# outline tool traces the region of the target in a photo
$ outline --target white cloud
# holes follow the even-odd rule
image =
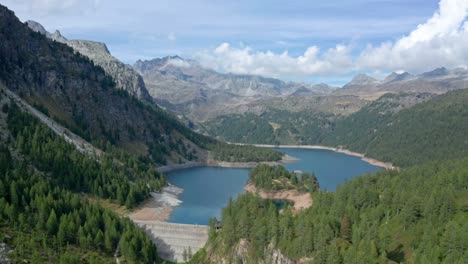
[[[183,60],[178,58],[174,59],[171,59],[167,61],[166,65],[172,65],[178,67],[187,68],[191,66],[189,62]]]
[[[269,51],[256,51],[249,47],[236,48],[227,43],[223,43],[213,50],[200,52],[196,56],[204,66],[227,72],[256,74],[277,77],[309,76],[315,74],[326,75],[359,71],[373,72],[403,70],[413,72],[420,72],[442,66],[451,67],[466,67],[468,63],[468,21],[466,21],[468,14],[468,0],[441,0],[439,4],[439,10],[429,19],[407,35],[394,42],[386,42],[376,46],[369,46],[363,50],[354,52],[351,45],[338,45],[333,48],[322,51],[316,46],[311,46],[300,56],[290,56],[287,51],[276,53]]]
[[[350,55],[350,49],[348,46],[338,45],[334,48],[329,49],[322,53],[317,46],[309,47],[302,56],[294,57],[290,56],[287,51],[280,53],[275,53],[271,51],[261,52],[263,51],[253,51],[250,47],[236,48],[227,43],[223,43],[212,51],[199,52],[196,56],[204,66],[213,68],[217,70],[237,73],[254,74],[277,77],[284,76],[301,76],[316,73],[326,73],[339,72],[347,68],[351,67],[352,61]]]
[[[468,0],[441,0],[439,4],[439,10],[425,23],[420,25],[408,35],[401,38],[394,43],[384,43],[377,47],[370,46],[361,53],[357,61],[360,68],[381,69],[391,70],[398,69],[404,69],[408,71],[421,71],[442,66],[452,67],[467,66],[468,58],[468,29],[466,20],[468,15]]]

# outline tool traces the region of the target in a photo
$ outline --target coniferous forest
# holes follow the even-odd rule
[[[159,263],[156,249],[149,237],[129,220],[123,218],[95,203],[88,201],[87,194],[93,194],[98,197],[111,200],[131,208],[148,196],[150,190],[157,190],[165,184],[165,179],[152,168],[149,164],[132,157],[117,160],[118,154],[100,157],[99,161],[80,153],[72,146],[56,135],[30,115],[23,112],[14,103],[3,105],[2,110],[7,116],[8,132],[6,142],[2,142],[0,149],[0,240],[9,242],[15,249],[11,259],[15,262],[32,259],[39,263],[115,263],[114,254],[131,263]]]
[[[245,194],[230,202],[222,213],[222,231],[211,233],[208,249],[216,255],[223,256],[232,263],[237,263],[240,259],[237,249],[241,240],[248,245],[243,259],[251,263],[257,263],[270,257],[273,247],[291,259],[300,259],[304,258],[313,263],[467,263],[468,256],[468,158],[444,162],[432,162],[399,171],[388,170],[354,178],[333,192],[317,192],[312,194],[313,206],[297,214],[292,213],[288,206],[281,214],[272,201],[262,199],[252,194]]]
[[[184,251],[184,262],[196,264],[306,264],[362,264],[427,263],[468,264],[468,68],[446,68],[467,66],[466,44],[468,8],[465,0],[440,0],[439,8],[430,19],[396,41],[377,43],[385,35],[373,36],[364,34],[363,39],[374,39],[368,43],[361,42],[332,46],[331,39],[318,39],[331,48],[322,50],[315,44],[301,52],[308,39],[279,40],[286,36],[301,36],[310,31],[282,14],[299,11],[302,20],[314,9],[325,14],[328,8],[299,8],[299,1],[285,10],[272,4],[265,8],[253,7],[263,12],[256,24],[229,25],[229,17],[198,0],[195,10],[185,5],[192,14],[176,23],[178,28],[187,20],[194,32],[176,37],[169,24],[164,24],[168,41],[156,40],[162,33],[146,31],[143,39],[136,28],[122,28],[123,23],[142,20],[147,26],[152,22],[126,15],[99,25],[99,33],[112,26],[102,37],[121,41],[120,32],[131,31],[128,41],[114,42],[111,51],[126,43],[173,45],[169,50],[195,50],[189,46],[182,48],[181,40],[201,44],[193,35],[210,36],[208,41],[216,41],[215,34],[231,40],[247,31],[261,32],[251,42],[267,46],[268,38],[282,32],[271,51],[260,51],[241,43],[239,48],[225,41],[212,51],[199,51],[200,61],[173,56],[136,62],[132,67],[114,57],[104,43],[84,40],[68,40],[57,31],[53,35],[35,21],[22,22],[12,10],[0,4],[0,263],[58,263],[63,264],[100,263],[169,263],[161,258],[167,248],[174,261],[179,249]],[[197,165],[243,166],[259,163],[250,171],[245,191],[227,201],[219,219],[210,219],[207,243],[196,253],[174,242],[205,242],[207,229],[199,226],[189,239],[182,235],[165,241],[156,234],[149,235],[148,223],[135,217],[134,209],[159,209],[148,213],[151,219],[170,214],[180,201],[171,193],[159,200],[152,196],[170,184],[160,169]],[[286,156],[274,148],[264,148],[234,143],[285,145],[320,145],[360,152],[366,157],[394,164],[395,168],[357,176],[341,184],[333,192],[322,190],[314,172],[289,171],[278,163]],[[28,12],[40,12],[32,17],[70,15],[73,23],[110,8],[97,8],[103,1],[94,1],[94,10],[80,9],[77,1],[41,1],[10,1],[23,19]],[[315,86],[308,81],[336,76],[335,84],[357,70],[380,74],[395,71],[381,80],[361,73],[339,89],[322,83]],[[371,9],[376,14],[357,23],[351,15],[342,20],[350,26],[376,21],[376,25],[396,24],[392,16]],[[210,25],[210,16],[195,22],[192,17],[207,10],[222,18],[223,22]],[[152,1],[147,1],[148,8],[133,4],[132,12],[146,11],[152,18],[165,16],[152,14]],[[194,207],[209,214],[222,206],[218,204],[210,208]],[[418,54],[434,54],[426,66]],[[138,54],[126,49],[127,56],[148,56],[153,50]],[[268,30],[260,24],[282,25],[281,30]],[[226,194],[217,181],[209,178],[219,193]],[[115,0],[112,11],[127,9]],[[433,63],[448,64],[424,73]],[[81,149],[79,145],[85,141],[94,152]],[[245,15],[225,13],[237,20]],[[220,5],[222,11],[233,11],[230,6]],[[393,19],[387,21],[376,19],[381,15]],[[276,75],[292,80],[286,82],[277,79]],[[367,7],[359,9],[359,17],[366,12]],[[106,12],[100,19],[116,16]],[[175,6],[178,16],[185,11]],[[291,50],[277,53],[282,46]],[[91,29],[92,21],[87,21],[86,28]],[[65,23],[63,29],[75,30]],[[226,181],[231,188],[235,182]]]

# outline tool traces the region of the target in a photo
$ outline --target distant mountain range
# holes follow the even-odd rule
[[[316,95],[329,94],[336,88],[323,84],[313,86],[307,84],[291,82],[285,82],[277,79],[245,74],[219,73],[213,70],[202,67],[197,61],[182,58],[178,56],[172,56],[156,59],[136,62],[134,67],[143,77],[150,93],[159,104],[188,116],[196,121],[203,121],[222,113],[226,113],[226,109],[238,105],[242,105],[260,99],[289,96]]]
[[[439,68],[416,76],[406,72],[394,72],[380,80],[364,74],[359,74],[341,88],[322,84],[313,85],[294,82],[287,82],[273,78],[244,74],[220,73],[205,67],[195,60],[183,58],[179,56],[171,56],[149,60],[139,60],[132,66],[124,64],[111,55],[104,43],[85,40],[68,40],[57,31],[53,33],[47,32],[42,25],[33,21],[26,21],[29,27],[53,40],[64,43],[102,67],[115,81],[118,88],[126,90],[132,95],[145,101],[152,101],[178,114],[180,118],[200,124],[206,123],[218,117],[248,113],[260,115],[272,109],[289,112],[316,112],[338,115],[347,115],[357,111],[367,104],[387,93],[410,93],[419,94],[424,93],[439,94],[458,89],[468,88],[468,70],[461,68],[453,69]]]
[[[150,94],[158,104],[181,114],[198,123],[204,123],[220,116],[234,114],[250,113],[261,114],[271,108],[292,111],[302,110],[331,112],[335,114],[349,114],[358,110],[368,102],[375,100],[386,93],[398,93],[402,92],[439,94],[468,87],[468,70],[460,68],[452,70],[441,68],[418,75],[413,75],[406,72],[400,73],[393,72],[382,80],[378,80],[365,74],[359,74],[341,88],[330,86],[326,84],[311,85],[302,83],[286,82],[276,79],[252,75],[225,73],[220,73],[202,66],[195,60],[185,59],[178,56],[172,56],[137,62],[133,66],[143,77]]]
[[[342,87],[342,89],[338,89],[333,93],[339,95],[350,94],[364,97],[373,95],[378,97],[380,95],[388,92],[392,93],[405,92],[428,92],[438,94],[453,90],[468,88],[468,70],[463,68],[458,68],[451,70],[443,67],[417,75],[413,75],[407,72],[399,73],[392,73],[382,80],[378,80],[364,74],[357,75],[347,84]]]

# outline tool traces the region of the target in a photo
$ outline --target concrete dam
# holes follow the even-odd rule
[[[151,238],[157,247],[159,256],[164,259],[175,262],[181,262],[185,260],[183,256],[184,250],[189,253],[189,247],[192,254],[194,254],[203,247],[208,239],[208,235],[209,227],[204,225],[195,225],[171,223],[155,221],[142,221],[134,220],[134,222],[140,226]]]

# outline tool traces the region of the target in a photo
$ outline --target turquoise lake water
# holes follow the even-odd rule
[[[249,169],[206,167],[201,167],[174,171],[167,174],[167,178],[171,184],[184,189],[183,193],[178,198],[183,202],[174,209],[173,213],[168,221],[176,223],[197,224],[207,224],[210,218],[215,217],[220,218],[221,214],[221,209],[227,204],[229,197],[235,198],[239,194],[243,192],[243,188],[247,181]],[[318,179],[322,190],[326,189],[331,191],[335,190],[337,186],[344,183],[347,179],[370,172],[376,171],[382,168],[371,165],[363,161],[358,157],[351,156],[327,150],[305,149],[286,149],[277,149],[300,160],[298,161],[284,165],[289,170],[300,170],[306,172],[315,173]]]

